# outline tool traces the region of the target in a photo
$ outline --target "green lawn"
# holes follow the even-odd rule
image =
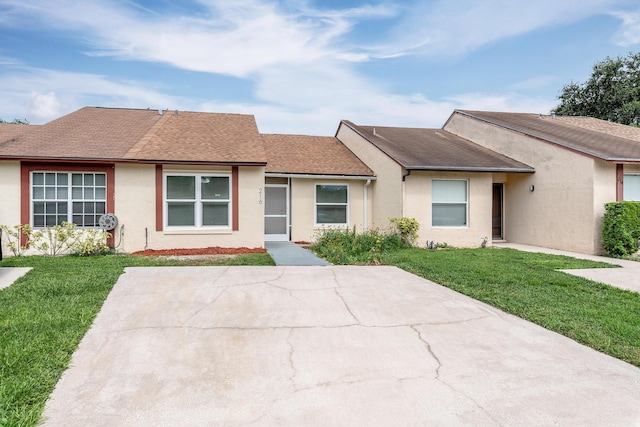
[[[71,355],[88,329],[114,284],[126,266],[174,265],[273,265],[273,261],[268,254],[248,254],[218,261],[204,260],[169,260],[165,259],[114,255],[91,257],[62,257],[58,258],[36,257],[9,258],[0,262],[0,267],[34,267],[31,271],[11,286],[0,291],[0,426],[31,426],[37,423],[47,398],[70,361]]]
[[[523,252],[511,249],[447,249],[441,250],[406,249],[387,253],[380,258],[383,263],[393,265],[462,293],[566,336],[597,350],[640,367],[640,294],[612,287],[557,271],[561,269],[604,267],[611,265],[560,256]]]

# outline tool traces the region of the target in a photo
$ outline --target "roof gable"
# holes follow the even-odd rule
[[[373,172],[353,153],[335,137],[272,134],[263,135],[267,160],[266,173],[273,173],[354,176],[374,176]]]
[[[453,114],[460,114],[474,119],[479,120],[516,132],[592,157],[607,161],[630,162],[640,162],[640,128],[636,128],[589,117],[554,116],[526,113],[511,113],[456,110]]]
[[[493,172],[534,172],[531,167],[473,143],[441,129],[360,126],[348,121],[342,122],[357,132],[364,138],[408,170],[480,171]]]

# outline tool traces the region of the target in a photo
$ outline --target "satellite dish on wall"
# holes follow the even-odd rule
[[[115,229],[118,224],[118,220],[116,216],[114,214],[108,213],[103,215],[99,218],[99,219],[98,223],[101,229],[108,231]]]

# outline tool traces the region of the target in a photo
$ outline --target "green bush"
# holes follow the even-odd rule
[[[611,255],[617,257],[631,255],[637,252],[640,247],[640,203],[629,201],[624,201],[620,202],[613,202],[605,204],[605,213],[603,218],[602,237],[603,248]]]
[[[389,221],[395,226],[397,231],[407,244],[413,246],[418,237],[418,230],[420,226],[418,221],[414,218],[389,218]]]
[[[310,248],[315,253],[332,263],[344,265],[351,264],[375,264],[379,263],[379,256],[392,250],[411,247],[398,232],[387,232],[376,229],[371,230],[361,233],[357,233],[355,227],[352,229],[326,229],[321,231]]]

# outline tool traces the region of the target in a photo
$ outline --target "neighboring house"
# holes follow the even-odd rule
[[[412,217],[420,221],[419,246],[431,241],[462,247],[476,247],[498,240],[590,253],[602,253],[600,232],[605,203],[617,200],[640,200],[640,129],[585,117],[556,117],[533,114],[454,111],[442,129],[361,126],[345,120],[339,124],[335,137],[260,134],[253,116],[247,115],[86,107],[44,125],[0,124],[0,225],[30,224],[37,228],[70,220],[82,227],[96,227],[102,214],[115,214],[119,222],[109,243],[125,253],[145,249],[263,246],[265,240],[310,241],[325,227],[354,228],[358,231],[389,227],[389,218]]]
[[[371,199],[368,194],[370,185],[376,178],[371,170],[335,137],[266,134],[264,138],[267,159],[265,189],[265,240],[272,240],[312,241],[318,231],[330,227],[354,227],[360,232],[367,229],[370,224],[371,210]]]
[[[440,129],[406,128],[370,126],[360,126],[348,121],[341,121],[336,135],[345,145],[375,171],[377,178],[371,189],[373,219],[372,226],[385,227],[391,217],[411,217],[417,219],[420,224],[418,244],[422,246],[431,241],[457,246],[478,247],[486,240],[503,238],[503,220],[502,216],[503,184],[515,176],[531,176],[535,170],[531,167]]]
[[[153,249],[216,246],[241,247],[262,247],[264,239],[260,190],[263,186],[266,157],[262,141],[253,116],[247,115],[86,107],[41,126],[21,125],[21,131],[0,139],[0,225],[29,224],[38,227],[69,221],[84,227],[96,227],[98,220],[103,213],[114,213],[120,222],[110,243],[127,252],[149,248]]]
[[[507,241],[593,254],[601,253],[601,226],[605,203],[620,200],[640,200],[640,129],[587,117],[570,117],[515,113],[500,113],[469,111],[454,111],[442,129],[535,168],[536,174],[508,175],[504,183],[504,237]]]

